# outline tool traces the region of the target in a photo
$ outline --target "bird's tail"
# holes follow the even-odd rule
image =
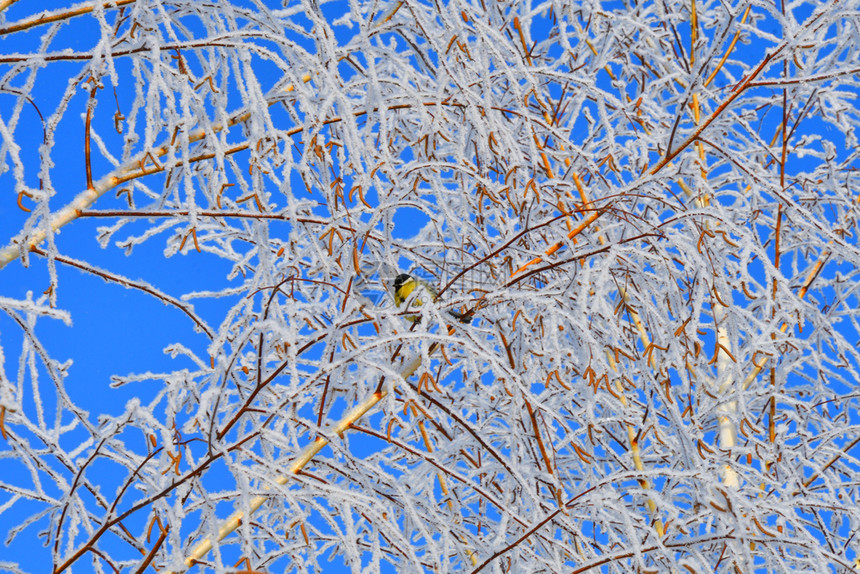
[[[474,315],[473,309],[464,313],[459,311],[453,310],[448,310],[447,313],[456,319],[460,322],[466,324],[470,324]]]

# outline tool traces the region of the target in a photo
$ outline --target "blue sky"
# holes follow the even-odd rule
[[[127,288],[62,264],[57,264],[57,304],[73,317],[70,326],[59,320],[40,320],[35,332],[53,358],[74,360],[68,369],[66,388],[74,403],[88,412],[91,423],[122,414],[129,399],[147,403],[162,389],[157,380],[113,386],[112,375],[172,372],[196,366],[185,356],[170,357],[165,348],[178,341],[204,357],[209,340],[186,315],[138,289]],[[98,244],[99,227],[113,224],[114,218],[81,218],[62,229],[55,239],[60,253],[130,279],[145,282],[174,297],[197,290],[216,290],[239,283],[240,278],[229,280],[230,265],[213,255],[192,250],[165,258],[164,233],[137,247],[130,257],[112,243],[134,231],[146,230],[147,224],[129,224],[105,250]],[[69,102],[69,111],[59,126],[52,155],[58,165],[50,172],[57,194],[49,203],[52,210],[58,209],[86,187],[82,116],[89,95],[80,89]],[[23,531],[9,546],[0,546],[0,572],[4,562],[17,562],[28,572],[49,572],[51,567],[51,551],[43,546],[47,521],[43,518]],[[16,261],[4,268],[0,296],[38,299],[52,282],[45,258],[31,254],[28,268]],[[42,142],[42,120],[34,107],[26,105],[20,112],[16,134],[27,175],[27,185],[38,190],[38,148]],[[32,94],[42,116],[47,119],[68,86],[69,75],[78,73],[80,63],[51,65],[52,72],[39,74]],[[85,16],[62,28],[51,44],[52,50],[88,51],[98,35],[93,19]],[[25,222],[29,215],[18,208],[13,192],[14,180],[8,172],[0,177],[8,199],[0,204],[0,228],[4,245]],[[109,145],[121,146],[120,137],[111,130],[116,105],[109,85],[99,93],[93,124]],[[0,338],[7,374],[14,377],[22,342],[19,327],[5,314],[0,314]],[[0,54],[36,50],[46,28],[38,26],[29,32],[0,36]],[[190,304],[215,329],[238,297],[194,299]],[[2,514],[3,532],[41,508],[39,504],[19,502]],[[27,485],[30,476],[22,465],[10,461],[3,466],[6,482]],[[127,209],[126,199],[109,192],[92,207],[99,209]],[[120,110],[128,110],[133,82],[126,76],[116,92]],[[31,14],[32,7],[21,1],[4,12],[7,21],[16,21]],[[0,95],[0,114],[7,123],[16,98]],[[93,175],[96,180],[112,168],[94,152]],[[103,492],[108,498],[125,474],[104,477]],[[143,512],[125,523],[135,532],[145,528]],[[55,403],[47,392],[42,406],[50,413]],[[91,563],[83,559],[74,572],[90,571]],[[85,433],[69,432],[69,442],[85,439]],[[65,7],[66,2],[41,3],[39,8]],[[335,561],[325,571],[348,572]],[[410,224],[395,226],[395,234],[408,233]],[[114,543],[119,553],[127,555],[128,547],[123,543]],[[223,503],[222,514],[228,516],[232,503]],[[34,208],[33,201],[23,198],[24,207]],[[120,62],[120,73],[131,71]],[[35,410],[33,401],[25,401],[28,408]],[[48,489],[50,495],[59,496],[60,492]],[[105,466],[105,473],[117,472]]]

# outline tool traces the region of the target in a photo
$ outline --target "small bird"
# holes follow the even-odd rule
[[[407,307],[419,307],[423,305],[425,300],[435,300],[437,297],[437,291],[433,286],[422,280],[418,279],[407,273],[402,273],[395,278],[393,284],[395,305],[399,308],[403,303],[407,303]],[[458,311],[451,310],[447,310],[447,313],[462,323],[470,323],[472,318],[472,312],[462,313]],[[414,315],[407,318],[411,321],[417,322],[420,318]]]

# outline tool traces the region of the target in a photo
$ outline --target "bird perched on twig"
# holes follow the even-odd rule
[[[418,279],[407,273],[402,273],[395,278],[393,284],[395,305],[399,308],[402,304],[406,303],[408,308],[413,307],[413,308],[422,306],[426,300],[432,301],[436,299],[438,295],[436,289],[428,283],[422,280]],[[447,310],[447,313],[462,323],[471,323],[473,312],[462,313],[454,310]],[[416,315],[406,317],[411,321],[416,322],[421,318]]]

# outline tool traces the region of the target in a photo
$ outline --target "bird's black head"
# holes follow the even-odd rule
[[[398,292],[405,283],[411,279],[411,275],[404,273],[398,275],[394,280],[393,286],[395,292]]]

